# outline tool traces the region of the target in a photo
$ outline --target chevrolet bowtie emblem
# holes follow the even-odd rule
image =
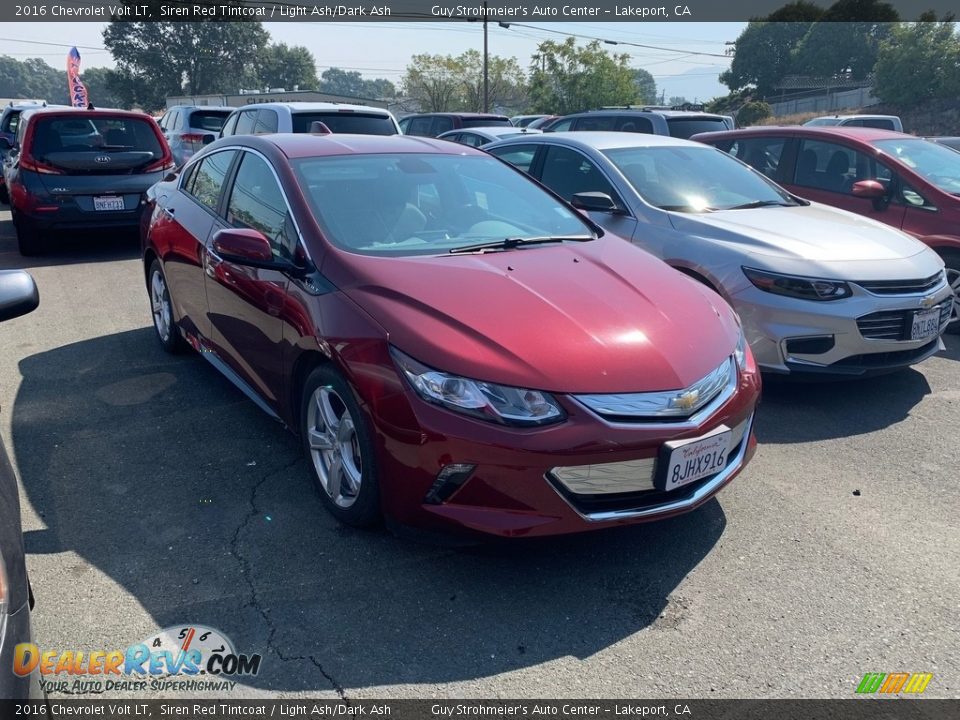
[[[685,410],[689,410],[696,406],[699,399],[700,394],[699,390],[692,390],[680,394],[673,398],[671,404],[673,407]]]
[[[936,304],[936,300],[935,296],[927,296],[921,299],[919,305],[924,309],[928,309],[932,307]]]

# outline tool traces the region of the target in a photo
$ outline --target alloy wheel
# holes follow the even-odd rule
[[[355,422],[346,404],[337,392],[330,386],[321,386],[315,390],[310,400],[307,415],[307,438],[311,458],[318,477],[325,492],[338,507],[349,508],[356,502],[361,487],[363,466],[358,435]]]
[[[169,294],[162,274],[158,271],[154,271],[151,278],[150,291],[151,306],[155,328],[161,340],[165,343],[169,341],[172,323],[172,315]]]
[[[951,315],[948,325],[952,330],[957,327],[958,320],[960,320],[960,292],[960,269],[952,268],[947,267],[946,272],[947,280],[951,287],[954,293],[954,302]]]

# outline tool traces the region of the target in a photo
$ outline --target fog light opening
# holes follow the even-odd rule
[[[456,463],[444,466],[441,470],[429,491],[425,497],[424,502],[428,504],[441,504],[447,501],[469,478],[476,466],[472,464]]]
[[[787,355],[791,356],[799,354],[804,355],[817,355],[826,353],[833,349],[835,345],[835,336],[830,335],[799,338],[793,338],[785,340],[786,351]]]

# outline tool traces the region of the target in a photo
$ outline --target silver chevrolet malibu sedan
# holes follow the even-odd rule
[[[599,225],[633,242],[721,294],[737,310],[758,363],[766,372],[802,375],[858,376],[885,372],[915,364],[944,348],[940,337],[950,319],[953,295],[946,279],[942,260],[924,244],[893,228],[852,213],[800,199],[741,162],[709,146],[669,137],[615,132],[571,132],[514,138],[489,145],[483,149],[529,174],[586,213]]]

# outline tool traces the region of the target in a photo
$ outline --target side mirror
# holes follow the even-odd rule
[[[239,265],[264,269],[269,269],[296,274],[304,270],[288,260],[275,258],[268,240],[263,234],[256,230],[250,229],[227,228],[217,232],[212,239],[212,251],[223,260]]]
[[[39,295],[37,287],[31,275],[24,270],[6,270],[0,272],[0,322],[15,318],[31,312],[39,306]]]
[[[613,199],[607,194],[600,192],[593,191],[577,193],[572,198],[571,203],[574,207],[580,210],[595,212],[603,212],[620,215],[626,214],[625,210],[619,207]]]
[[[262,267],[266,263],[272,263],[274,259],[269,242],[263,234],[253,229],[235,229],[231,228],[218,231],[213,237],[212,244],[214,252],[224,260],[243,265]]]
[[[0,150],[9,151],[13,146],[9,139],[5,137],[0,137]]]
[[[886,194],[886,188],[879,182],[875,180],[863,180],[853,183],[851,190],[853,196],[868,199],[878,199],[883,198]]]
[[[205,146],[210,144],[216,141],[217,137],[213,134],[204,134],[202,140],[202,144]]]

